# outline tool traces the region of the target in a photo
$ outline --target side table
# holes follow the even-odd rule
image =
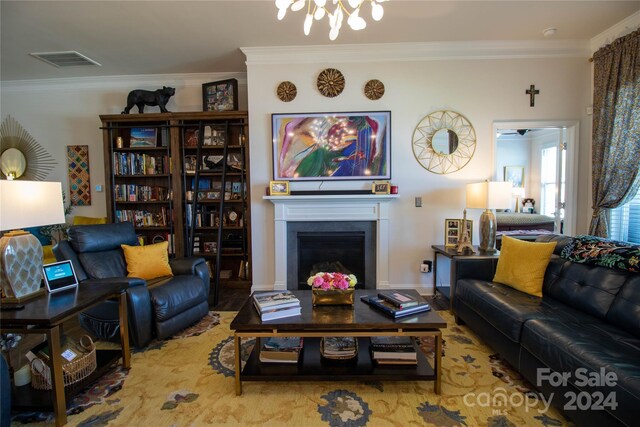
[[[432,245],[431,247],[434,251],[433,278],[434,285],[433,290],[434,296],[438,292],[449,300],[450,312],[454,314],[453,305],[453,301],[455,297],[455,285],[457,280],[456,273],[456,262],[461,259],[497,259],[499,256],[499,251],[489,253],[480,251],[478,246],[473,246],[475,253],[457,254],[455,247],[448,247],[444,245]],[[450,267],[449,286],[437,286],[438,261],[440,255],[450,259]]]
[[[98,286],[81,286],[75,289],[53,294],[46,294],[24,302],[24,308],[16,311],[0,311],[0,331],[24,334],[45,333],[51,352],[51,357],[49,365],[51,371],[52,391],[32,389],[30,384],[12,388],[12,409],[49,410],[53,408],[55,415],[55,426],[62,426],[67,423],[66,406],[66,398],[72,396],[103,374],[122,357],[123,368],[130,369],[130,352],[127,317],[126,284],[105,284]],[[61,349],[61,332],[63,322],[85,310],[109,298],[119,298],[119,314],[121,350],[96,350],[97,369],[85,379],[64,389]]]

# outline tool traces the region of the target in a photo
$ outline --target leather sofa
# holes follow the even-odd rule
[[[127,300],[129,327],[131,343],[134,347],[145,347],[154,337],[164,339],[196,322],[208,313],[209,281],[209,270],[203,258],[169,259],[173,277],[163,277],[147,281],[139,278],[127,277],[127,268],[121,244],[135,246],[139,244],[132,222],[113,224],[71,226],[68,233],[69,239],[58,243],[53,249],[57,260],[71,260],[73,264],[80,286],[98,286],[102,283],[121,282],[127,285]],[[99,338],[107,340],[119,340],[118,301],[106,301],[83,312],[80,316],[80,325]]]
[[[492,282],[498,260],[459,260],[455,266],[457,277],[455,296],[453,306],[457,322],[466,324],[526,379],[579,426],[591,426],[636,425],[640,406],[640,274],[627,271],[569,261],[559,256],[564,247],[572,242],[572,238],[558,235],[543,235],[537,241],[557,241],[557,246],[545,273],[542,298],[529,295],[504,285]],[[554,381],[559,378],[555,373],[569,375],[566,381]],[[599,402],[604,404],[602,409],[593,406]],[[598,379],[608,381],[608,384],[596,383]]]

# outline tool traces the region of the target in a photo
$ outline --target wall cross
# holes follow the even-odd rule
[[[530,95],[530,107],[534,107],[535,103],[535,95],[540,94],[540,91],[536,89],[535,90],[535,85],[530,85],[530,86],[529,90],[526,90],[525,93],[529,95]]]

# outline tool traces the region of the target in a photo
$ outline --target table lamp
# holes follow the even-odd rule
[[[61,183],[57,182],[51,182],[16,180],[0,180],[0,231],[13,230],[4,234],[0,239],[0,259],[2,270],[0,274],[0,284],[2,291],[2,302],[20,302],[39,294],[42,277],[43,251],[41,244],[36,237],[20,228],[41,226],[64,223],[65,219]]]
[[[494,182],[486,181],[478,183],[467,184],[466,189],[466,207],[473,209],[485,209],[480,218],[480,240],[479,251],[490,253],[495,252],[496,226],[496,219],[492,209],[505,209],[510,207],[512,192],[512,182]]]

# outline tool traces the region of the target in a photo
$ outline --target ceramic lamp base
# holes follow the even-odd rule
[[[12,232],[0,238],[0,255],[2,266],[2,270],[0,274],[0,282],[3,301],[10,302],[19,302],[32,297],[37,292],[41,292],[43,256],[42,246],[36,237],[26,232]]]
[[[318,289],[312,289],[312,302],[313,306],[326,305],[354,305],[354,289],[349,289],[344,290],[340,289],[324,290]]]

